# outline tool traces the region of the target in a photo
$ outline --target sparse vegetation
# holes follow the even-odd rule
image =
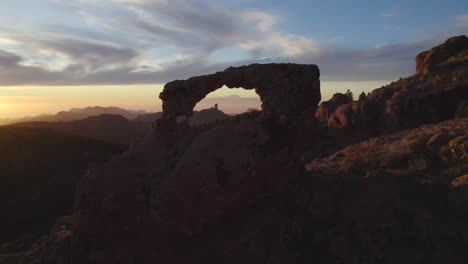
[[[367,100],[367,96],[365,92],[362,92],[359,96],[359,101],[363,101]]]
[[[235,115],[225,119],[219,119],[214,122],[197,126],[194,127],[195,130],[200,133],[228,123],[234,123],[239,122],[243,120],[253,120],[261,116],[262,111],[257,109],[251,109],[253,108],[249,109],[245,112],[240,114]]]
[[[462,100],[458,105],[457,110],[454,115],[454,117],[455,119],[466,118],[468,117],[468,104],[467,100]]]
[[[353,91],[352,93],[352,91],[348,89],[345,94],[349,99],[350,101],[354,101]]]

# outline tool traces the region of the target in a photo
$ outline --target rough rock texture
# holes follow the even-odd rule
[[[141,143],[136,145],[127,153],[114,159],[107,164],[93,168],[84,176],[77,187],[71,235],[69,244],[74,246],[69,253],[69,262],[63,262],[63,256],[57,257],[58,263],[193,263],[189,255],[182,254],[180,244],[192,244],[195,237],[215,223],[234,212],[244,210],[259,200],[284,192],[303,168],[301,157],[303,143],[310,134],[314,126],[314,114],[320,98],[319,69],[314,65],[278,64],[253,65],[229,69],[219,73],[168,83],[160,96],[163,101],[163,118],[157,121],[153,132]],[[257,120],[247,120],[222,126],[200,134],[191,128],[187,120],[193,112],[193,107],[209,93],[225,84],[230,87],[241,87],[256,90],[262,101],[262,116]],[[54,263],[49,258],[46,263]]]
[[[315,160],[307,165],[313,187],[309,185],[300,189],[310,197],[309,203],[303,206],[308,213],[304,213],[305,225],[303,233],[308,244],[317,245],[321,248],[324,261],[320,263],[467,263],[468,255],[465,250],[468,245],[468,230],[465,224],[468,216],[467,203],[468,193],[466,189],[452,188],[451,181],[459,176],[466,174],[468,170],[468,137],[468,119],[443,122],[437,125],[429,125],[388,136],[376,138],[346,148],[327,158]],[[310,256],[314,258],[315,251],[311,247]]]
[[[328,120],[330,116],[334,113],[337,108],[342,105],[351,103],[352,102],[351,98],[341,93],[337,93],[333,95],[333,97],[328,101],[322,102],[318,108],[316,113],[316,117],[318,121],[323,121],[321,122]]]
[[[466,227],[468,197],[464,177],[467,173],[467,144],[468,119],[453,120],[374,139],[343,149],[328,157],[311,161],[305,168],[299,160],[306,135],[313,138],[314,112],[318,99],[318,70],[313,66],[283,65],[254,65],[240,68],[230,68],[224,72],[168,84],[161,96],[164,102],[164,117],[156,124],[154,133],[130,152],[105,165],[93,169],[81,180],[77,193],[75,214],[51,238],[55,246],[36,246],[39,257],[47,256],[45,263],[337,263],[461,263],[468,263],[468,231]],[[382,134],[449,118],[453,105],[466,95],[466,62],[451,67],[438,69],[436,74],[419,74],[373,92],[368,100],[339,106],[326,121],[327,133],[319,141],[343,139],[342,145],[367,136]],[[184,119],[191,115],[193,106],[208,93],[223,84],[252,88],[254,83],[263,103],[263,114],[260,119],[233,123],[196,135]],[[309,79],[311,72],[316,79]]]
[[[168,119],[174,119],[180,116],[191,116],[196,103],[200,101],[208,94],[220,88],[224,85],[230,88],[236,88],[240,87],[250,90],[254,89],[261,99],[264,118],[278,118],[281,116],[293,117],[300,116],[307,110],[311,108],[315,110],[316,105],[311,98],[320,100],[320,87],[318,66],[312,65],[286,64],[251,64],[253,65],[238,67],[231,67],[222,72],[204,76],[194,77],[187,80],[177,80],[166,84],[164,90],[160,95],[163,102],[163,108],[164,114],[163,118]]]
[[[347,147],[324,159],[317,158],[306,166],[310,172],[317,170],[331,174],[352,173],[366,177],[383,176],[406,177],[410,176],[415,180],[425,183],[450,185],[456,177],[464,175],[468,170],[468,119],[446,121],[437,125],[425,125],[416,129],[408,130],[382,137],[373,138],[367,141]],[[458,181],[462,182],[462,177]]]
[[[140,235],[152,244],[136,249],[131,245],[137,241],[127,241],[126,247],[121,248],[110,240],[103,245],[92,249],[95,263],[151,263],[148,258],[164,263],[348,263],[352,264],[369,263],[431,263],[467,263],[468,230],[466,224],[468,217],[466,187],[451,187],[451,181],[467,173],[468,119],[461,119],[405,131],[397,134],[373,139],[344,149],[329,157],[315,160],[307,165],[307,173],[299,173],[288,189],[281,194],[263,199],[252,205],[232,211],[194,235],[176,235],[177,239],[167,243],[163,252],[155,250],[160,247],[161,240],[154,237],[150,226]],[[65,224],[50,238],[55,244],[61,238],[65,242],[51,247],[57,253],[66,245],[76,250],[76,246],[63,231],[71,229]],[[115,230],[117,238],[126,232],[127,225],[122,223],[120,230]],[[111,243],[114,247],[112,253],[105,254]],[[58,263],[88,263],[84,262],[63,261]],[[33,251],[30,256],[42,255]],[[113,220],[121,219],[117,214]],[[160,234],[166,239],[168,234]],[[129,254],[123,257],[122,252]],[[42,249],[37,247],[36,252]]]
[[[423,52],[416,57],[416,71],[419,73],[428,74],[435,73],[439,70],[446,70],[452,67],[456,67],[457,64],[462,63],[468,59],[468,38],[463,35],[462,36],[454,37],[449,39],[442,45],[435,47],[428,51]]]
[[[460,102],[464,100],[468,102],[468,39],[465,35],[449,39],[444,43],[428,51],[421,53],[416,58],[418,73],[371,92],[366,100],[338,105],[332,100],[321,104],[317,112],[317,119],[323,123],[320,135],[316,137],[320,142],[315,142],[316,146],[323,144],[324,138],[328,138],[328,144],[324,147],[331,151],[375,136],[384,135],[397,132],[407,128],[414,128],[426,123],[435,123],[452,118]]]
[[[204,76],[194,77],[187,80],[177,80],[166,84],[164,89],[160,96],[163,102],[163,118],[157,121],[155,132],[160,141],[170,146],[179,138],[188,132],[184,125],[193,112],[195,105],[211,92],[220,88],[224,85],[230,88],[236,88],[240,87],[250,90],[255,89],[262,102],[262,120],[272,126],[281,126],[290,125],[296,127],[294,130],[308,122],[312,125],[317,105],[321,98],[320,90],[319,71],[317,65],[283,64],[253,64],[248,66],[236,67],[231,67],[222,72]]]

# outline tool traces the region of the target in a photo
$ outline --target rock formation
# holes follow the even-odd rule
[[[466,187],[468,119],[460,119],[418,127],[422,124],[450,119],[457,102],[466,97],[467,78],[466,48],[453,39],[435,49],[432,59],[421,59],[420,65],[447,64],[452,66],[432,67],[425,73],[420,73],[376,90],[365,101],[347,102],[338,94],[316,114],[316,106],[320,99],[318,67],[308,65],[279,64],[253,65],[228,69],[222,72],[167,84],[160,97],[163,101],[164,115],[156,124],[153,132],[139,145],[109,163],[91,169],[77,187],[75,212],[72,216],[62,220],[51,235],[37,244],[23,259],[27,263],[36,260],[46,263],[267,263],[467,263],[468,231],[465,224],[468,219]],[[263,112],[260,118],[231,123],[200,133],[191,128],[187,121],[197,101],[224,84],[230,87],[255,88],[262,101]],[[301,160],[302,151],[309,138],[318,138],[309,147],[316,152],[305,167]],[[418,126],[396,134],[375,138],[353,145],[349,143]],[[321,122],[321,131],[316,132],[315,114]],[[336,152],[338,146],[349,146]]]
[[[340,93],[337,93],[333,95],[333,97],[328,101],[322,102],[318,108],[316,113],[316,117],[318,121],[327,121],[329,118],[335,111],[338,107],[342,105],[351,103],[352,99],[344,94]]]
[[[180,116],[191,116],[196,103],[200,101],[208,94],[220,88],[225,85],[230,88],[242,87],[249,90],[254,89],[259,96],[262,102],[262,108],[265,119],[271,118],[276,119],[285,116],[289,118],[299,116],[310,109],[315,110],[316,104],[315,100],[320,100],[320,88],[318,67],[314,65],[280,64],[254,64],[249,66],[237,67],[231,67],[222,72],[204,76],[194,77],[184,81],[178,80],[166,84],[164,90],[160,95],[163,102],[164,119],[168,120],[172,120]]]
[[[468,119],[460,119],[404,131],[397,134],[372,139],[343,149],[331,156],[315,160],[306,166],[308,172],[300,173],[284,192],[260,201],[251,206],[234,209],[196,234],[190,235],[154,233],[155,226],[144,226],[144,221],[140,223],[141,231],[139,235],[146,243],[136,240],[125,240],[125,246],[120,247],[123,237],[130,226],[120,221],[120,229],[115,229],[113,235],[98,239],[102,244],[96,245],[95,234],[83,242],[91,248],[76,253],[82,244],[77,244],[73,218],[62,221],[52,235],[37,244],[28,254],[31,259],[38,257],[48,263],[92,263],[89,258],[98,263],[151,263],[156,260],[166,263],[358,263],[466,263],[468,256],[465,249],[468,244],[468,230],[465,223],[468,219],[466,177],[468,170]],[[118,213],[106,220],[116,222],[122,219]],[[70,260],[68,254],[74,250],[74,259]],[[100,223],[101,228],[107,228],[108,222]],[[168,237],[177,241],[167,241]],[[134,243],[138,243],[138,251]],[[165,250],[159,251],[162,246]]]
[[[464,36],[457,36],[449,39],[444,43],[428,51],[421,53],[416,57],[417,73],[410,77],[401,79],[386,86],[372,91],[366,100],[344,103],[343,99],[338,103],[335,96],[331,100],[320,105],[316,115],[321,124],[320,136],[315,137],[321,142],[314,142],[318,145],[324,144],[324,138],[328,138],[328,144],[324,148],[328,149],[328,154],[342,147],[373,137],[397,132],[409,128],[414,128],[426,123],[434,123],[453,118],[458,105],[463,100],[468,101],[468,38]]]
[[[454,37],[449,39],[443,44],[439,46],[432,48],[431,50],[420,53],[416,58],[416,72],[424,74],[432,74],[442,70],[443,71],[451,70],[458,65],[465,62],[468,58],[468,38],[463,35],[462,36]]]
[[[73,236],[67,236],[74,248],[69,254],[75,263],[82,263],[85,259],[91,263],[152,263],[161,261],[167,263],[185,263],[176,245],[188,237],[194,236],[233,212],[244,210],[259,200],[285,191],[298,172],[304,169],[301,160],[303,142],[313,129],[314,112],[320,99],[319,69],[314,65],[276,64],[254,65],[232,68],[219,73],[168,83],[159,97],[163,100],[163,118],[157,121],[154,130],[143,143],[135,146],[127,153],[106,164],[92,169],[83,177],[76,191],[76,208],[73,217]],[[246,120],[216,128],[200,134],[191,129],[187,121],[193,112],[193,107],[209,93],[223,86],[255,89],[262,101],[262,114],[259,120]]]

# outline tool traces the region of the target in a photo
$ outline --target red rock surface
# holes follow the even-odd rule
[[[141,233],[131,238],[128,237],[130,225],[118,214],[110,215],[106,221],[119,222],[120,226],[102,238],[91,232],[89,236],[77,235],[72,219],[62,222],[59,228],[45,241],[41,241],[27,254],[30,259],[40,258],[47,263],[164,263],[348,263],[352,264],[369,263],[466,263],[468,255],[465,249],[468,242],[468,218],[466,185],[452,187],[452,182],[463,182],[467,172],[468,119],[461,119],[404,131],[400,133],[374,139],[351,146],[323,159],[318,159],[308,164],[306,173],[298,173],[288,189],[276,196],[265,198],[252,205],[234,209],[196,234],[184,235],[160,230],[153,224],[142,221],[143,209],[134,208],[133,212]],[[137,196],[121,200],[121,205],[126,206],[128,200],[143,199]],[[100,222],[101,229],[110,228],[107,222]],[[441,138],[436,148],[432,143],[434,138]]]
[[[328,101],[322,102],[318,108],[316,113],[316,117],[318,121],[324,121],[328,120],[330,116],[334,113],[337,108],[342,105],[351,103],[352,102],[351,98],[341,93],[337,93],[333,95],[333,97]]]
[[[463,35],[448,39],[444,44],[436,47],[428,51],[423,52],[416,57],[416,71],[419,73],[428,74],[435,73],[443,68],[447,68],[456,67],[457,64],[465,62],[468,58],[468,38]]]
[[[378,89],[372,91],[367,99],[343,104],[338,104],[332,100],[321,104],[317,112],[317,118],[322,124],[321,132],[315,145],[323,145],[326,137],[328,141],[324,148],[332,151],[351,144],[373,137],[397,132],[409,128],[414,128],[427,123],[436,123],[453,118],[459,104],[463,100],[468,101],[468,38],[464,36],[459,36],[447,40],[446,42],[428,51],[419,54],[416,59],[418,71],[415,75],[405,78]]]
[[[307,137],[319,136],[318,141],[338,141],[335,146],[365,138],[447,119],[453,114],[453,104],[466,96],[466,62],[447,67],[438,68],[436,74],[419,74],[374,91],[366,101],[343,104],[327,119],[325,134],[313,134],[315,109],[319,100],[318,69],[314,66],[286,65],[256,65],[229,69],[224,72],[168,84],[161,96],[164,102],[164,116],[157,125],[153,134],[126,154],[105,165],[93,169],[82,179],[77,191],[75,214],[64,223],[48,239],[52,242],[34,248],[27,256],[45,263],[349,263],[468,263],[468,230],[465,225],[468,220],[466,188],[451,186],[465,180],[458,178],[467,174],[467,118],[403,131],[397,134],[376,138],[342,149],[332,155],[309,162],[305,169],[299,158]],[[244,86],[248,89],[255,87],[263,102],[262,119],[245,121],[215,128],[202,134],[195,134],[186,122],[176,122],[179,116],[190,116],[196,103],[212,90],[219,88],[223,84],[233,87]]]

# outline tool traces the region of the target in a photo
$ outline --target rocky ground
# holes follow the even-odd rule
[[[75,214],[61,219],[52,233],[19,258],[24,263],[186,263],[468,263],[468,230],[466,226],[468,195],[468,119],[454,119],[461,104],[468,99],[468,38],[460,36],[448,40],[443,44],[417,56],[417,74],[374,91],[364,100],[352,102],[338,95],[315,110],[320,97],[318,81],[319,74],[317,66],[283,64],[277,65],[254,65],[228,69],[223,72],[168,84],[161,95],[164,105],[164,116],[156,125],[153,136],[148,137],[143,145],[135,146],[127,153],[102,166],[92,169],[80,182],[76,195]],[[226,82],[231,87],[256,88],[264,105],[263,112],[257,119],[225,124],[196,134],[186,123],[179,121],[179,117],[190,116],[197,101]]]

